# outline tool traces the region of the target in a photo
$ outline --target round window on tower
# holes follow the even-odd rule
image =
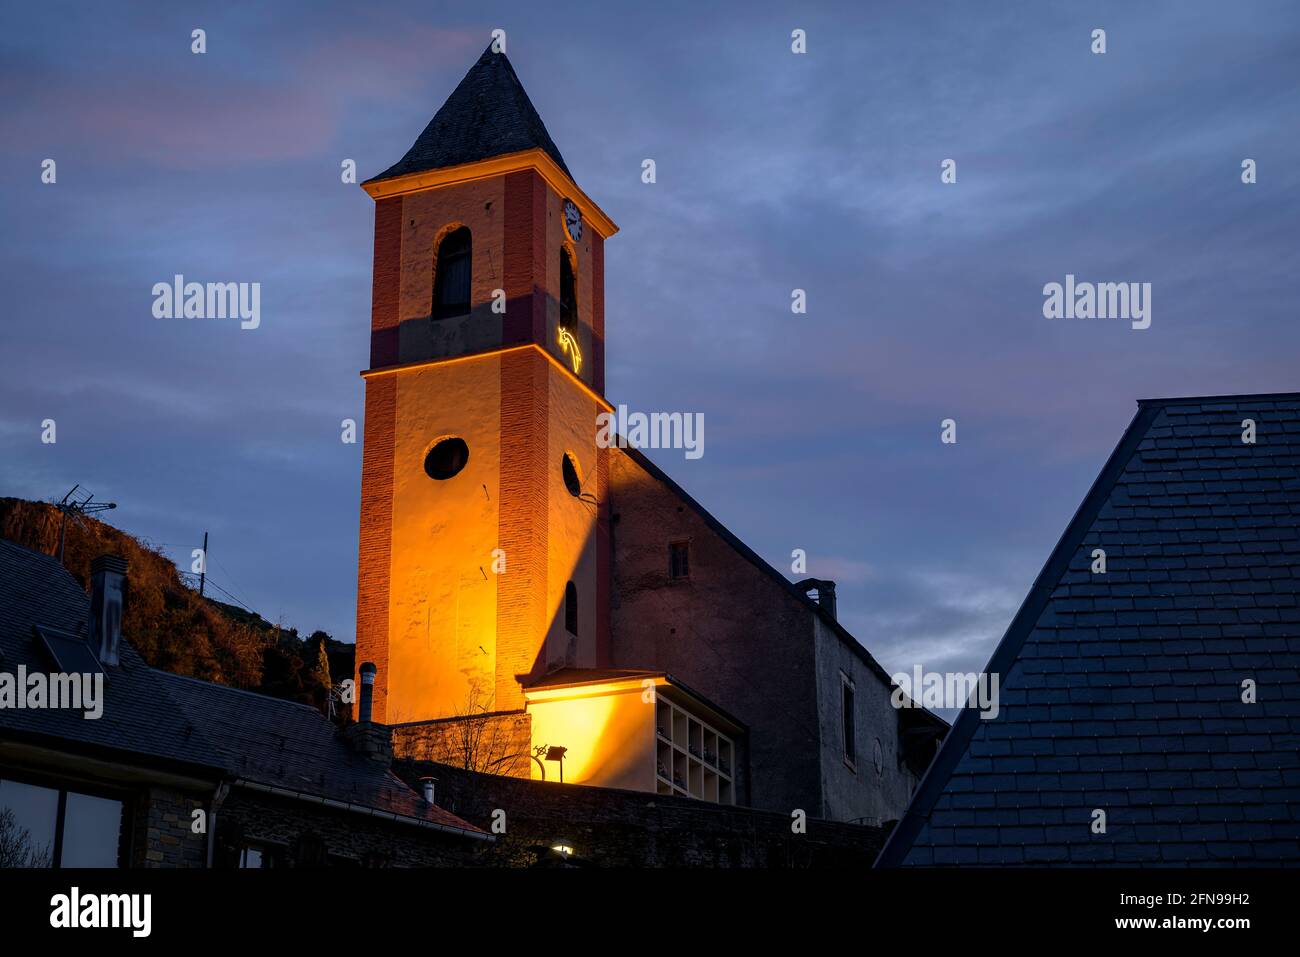
[[[446,437],[436,442],[427,454],[424,463],[425,472],[432,478],[441,481],[449,479],[458,474],[467,464],[469,452],[466,442],[458,437]]]
[[[582,489],[581,480],[577,465],[576,459],[571,453],[565,452],[562,461],[562,474],[565,486],[569,493],[575,497],[580,496]]]

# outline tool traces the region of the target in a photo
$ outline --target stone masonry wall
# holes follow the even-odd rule
[[[504,814],[505,832],[497,834],[495,843],[482,849],[477,863],[498,866],[532,866],[559,841],[573,847],[576,857],[598,867],[871,867],[888,832],[881,828],[810,819],[805,834],[793,833],[791,815],[638,792],[482,775],[428,762],[398,762],[393,770],[413,784],[424,774],[438,778],[437,803],[490,832]]]
[[[130,866],[148,868],[200,868],[206,866],[207,838],[205,834],[195,834],[192,829],[193,811],[206,807],[201,799],[163,788],[150,788],[136,799],[131,837]]]
[[[215,867],[238,867],[240,847],[253,843],[271,851],[277,867],[365,866],[436,867],[473,865],[482,853],[487,842],[356,813],[236,788],[229,794],[218,816]]]

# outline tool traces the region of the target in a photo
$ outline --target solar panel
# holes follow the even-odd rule
[[[60,672],[67,674],[87,674],[102,673],[103,669],[95,655],[85,640],[78,636],[52,629],[37,627],[36,631]]]

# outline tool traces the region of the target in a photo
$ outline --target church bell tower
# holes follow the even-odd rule
[[[400,162],[362,185],[375,202],[371,349],[366,381],[359,563],[357,661],[379,666],[373,701],[374,720],[391,724],[524,707],[523,686],[558,667],[600,668],[609,665],[608,451],[596,446],[597,416],[610,408],[604,397],[604,242],[618,228],[578,187],[504,54],[486,50]]]

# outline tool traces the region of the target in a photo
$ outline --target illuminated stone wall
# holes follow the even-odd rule
[[[392,490],[392,538],[389,575],[388,705],[385,719],[391,723],[449,716],[480,708],[495,710],[498,587],[503,578],[492,571],[492,551],[498,547],[501,512],[501,359],[491,356],[424,367],[395,374],[397,388]],[[469,459],[462,472],[444,482],[432,479],[425,473],[424,458],[435,443],[446,436],[462,437],[469,447]]]
[[[564,782],[649,791],[655,791],[655,715],[653,699],[646,701],[641,686],[625,684],[620,687],[575,688],[557,692],[547,700],[532,700],[528,703],[534,746],[564,746],[567,750],[564,763]],[[545,780],[557,780],[559,775],[557,762],[545,762]],[[543,780],[543,769],[534,762],[531,778]]]
[[[367,374],[359,564],[357,661],[377,664],[374,718],[391,724],[434,719],[482,710],[505,711],[523,708],[522,682],[555,666],[593,667],[607,662],[608,636],[607,454],[595,445],[596,417],[604,405],[588,386],[603,379],[603,242],[589,227],[577,243],[563,233],[563,197],[534,171],[526,170],[419,191],[377,202],[371,372]],[[473,233],[471,312],[466,318],[430,319],[436,245],[449,229],[462,225]],[[577,266],[579,364],[558,345],[560,251],[568,244]],[[425,475],[424,458],[437,440],[454,436],[466,441],[470,458],[462,472],[442,482]],[[565,627],[564,596],[570,580],[578,593],[577,635]],[[561,465],[566,452],[576,462],[582,493],[575,498],[564,485]],[[498,290],[504,295],[505,315],[491,309]]]
[[[531,717],[527,712],[510,712],[394,726],[392,730],[394,756],[399,759],[436,762],[509,776],[528,778],[537,766],[530,756],[532,744]]]

